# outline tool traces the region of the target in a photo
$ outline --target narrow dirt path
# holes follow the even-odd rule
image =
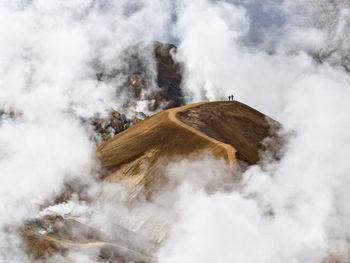
[[[192,127],[187,125],[178,119],[176,116],[177,113],[190,108],[205,104],[210,102],[199,102],[201,103],[197,103],[184,106],[172,109],[167,110],[168,114],[168,117],[170,121],[188,130],[195,134],[204,138],[215,144],[219,147],[223,147],[227,154],[227,156],[228,162],[231,164],[235,164],[237,161],[235,157],[236,149],[230,145],[219,141],[211,137],[210,137],[196,129]]]

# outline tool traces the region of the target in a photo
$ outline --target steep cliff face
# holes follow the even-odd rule
[[[156,41],[155,48],[155,58],[157,62],[157,83],[160,88],[171,98],[171,106],[176,107],[180,106],[184,104],[182,91],[180,87],[182,79],[181,68],[180,64],[176,63],[173,58],[173,54],[175,54],[177,49],[175,45],[169,44],[163,44]]]

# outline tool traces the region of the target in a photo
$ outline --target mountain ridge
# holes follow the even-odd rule
[[[138,123],[97,147],[98,154],[104,173],[104,180],[125,184],[133,192],[132,196],[136,196],[138,192],[144,190],[147,195],[166,182],[163,175],[167,163],[183,158],[193,158],[208,151],[216,158],[222,158],[232,165],[238,164],[251,165],[257,163],[261,151],[268,150],[261,142],[270,136],[278,138],[277,132],[272,127],[280,127],[279,123],[238,101],[218,101],[216,102],[202,102],[166,110]],[[209,135],[219,130],[222,136],[218,138]],[[207,118],[214,118],[211,123],[206,123],[200,116]],[[231,136],[240,141],[234,144],[230,138]],[[198,116],[186,113],[196,110]],[[204,132],[203,127],[207,128],[210,132]],[[186,115],[190,119],[186,120],[182,117]],[[215,119],[225,123],[223,124],[217,123]],[[276,151],[271,146],[269,150]],[[275,144],[280,147],[279,143]]]

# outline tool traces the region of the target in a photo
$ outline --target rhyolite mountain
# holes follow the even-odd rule
[[[98,146],[96,150],[101,164],[101,175],[100,180],[106,184],[119,184],[125,188],[128,196],[127,207],[133,207],[140,199],[147,203],[151,202],[154,195],[167,187],[168,179],[165,168],[170,162],[186,159],[195,160],[201,156],[209,154],[214,158],[224,161],[232,172],[232,181],[239,180],[234,173],[259,162],[261,154],[269,152],[272,157],[279,158],[279,153],[283,143],[277,132],[281,125],[265,115],[242,103],[235,101],[218,101],[197,103],[165,110],[138,122]],[[156,262],[154,255],[166,238],[171,225],[172,205],[169,204],[154,214],[147,214],[136,220],[127,215],[116,216],[111,223],[114,227],[107,232],[102,229],[97,228],[86,219],[48,215],[29,221],[22,230],[28,254],[35,258],[45,259],[49,255],[53,253],[64,254],[71,250],[96,249],[99,258],[121,262]],[[97,195],[93,200],[84,197],[81,184],[71,182],[64,193],[53,202],[57,204],[64,204],[74,194],[88,206],[93,202],[103,202],[104,199],[99,200]]]

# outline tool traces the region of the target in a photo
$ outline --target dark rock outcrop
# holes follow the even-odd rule
[[[157,42],[153,44],[153,53],[156,64],[157,73],[155,81],[151,76],[147,76],[146,70],[139,66],[141,63],[133,62],[137,65],[136,69],[130,77],[128,90],[132,95],[133,99],[138,100],[147,100],[149,110],[154,111],[167,109],[180,106],[184,104],[183,97],[180,86],[182,80],[181,69],[180,65],[173,60],[172,54],[176,52],[176,46],[169,44],[164,44]]]
[[[125,51],[124,57],[127,64],[123,68],[118,70],[114,69],[109,71],[102,71],[97,74],[97,80],[108,82],[120,75],[127,75],[125,86],[129,95],[129,100],[125,103],[124,107],[129,109],[135,107],[138,102],[142,100],[146,102],[149,111],[154,112],[184,105],[183,97],[181,89],[181,85],[182,77],[180,64],[174,61],[173,56],[176,52],[176,46],[169,44],[164,44],[159,42],[155,42],[150,46],[152,55],[153,55],[156,68],[156,76],[150,72],[149,65],[145,62],[146,58],[139,51],[140,47],[136,46]],[[144,113],[138,113],[138,118],[128,118],[123,114],[114,110],[107,118],[99,118],[97,117],[86,121],[93,125],[95,132],[99,138],[95,138],[96,142],[106,141],[114,136],[130,127],[130,126],[147,117]]]
[[[173,103],[171,107],[176,107],[184,105],[183,96],[180,85],[182,80],[181,69],[180,65],[173,60],[172,53],[176,54],[176,46],[170,44],[166,44],[156,43],[155,46],[155,57],[157,64],[157,73],[158,71],[157,79],[157,83],[164,93],[166,93],[171,99]]]
[[[116,111],[112,111],[107,118],[98,118],[96,117],[88,122],[94,127],[94,131],[96,135],[94,139],[97,143],[108,140],[117,134],[125,130],[134,124],[148,117],[142,113],[139,114],[141,118],[133,117],[135,118],[127,118],[126,115]]]

